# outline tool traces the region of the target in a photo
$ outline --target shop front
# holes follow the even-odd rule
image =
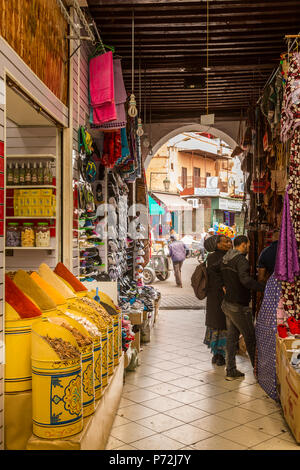
[[[216,223],[224,224],[231,227],[234,225],[236,226],[236,234],[244,234],[244,217],[242,213],[242,201],[229,198],[221,197],[211,198],[211,208],[212,212],[211,217],[211,227]]]

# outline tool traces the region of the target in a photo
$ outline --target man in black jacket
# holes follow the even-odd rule
[[[264,284],[258,282],[250,277],[250,267],[246,256],[249,250],[250,242],[246,236],[240,235],[234,239],[234,249],[228,251],[223,258],[221,265],[221,270],[224,286],[225,296],[222,305],[222,309],[226,317],[227,336],[226,351],[226,378],[229,380],[244,376],[244,373],[237,370],[235,357],[236,349],[240,334],[243,335],[248,353],[253,367],[255,359],[255,333],[252,315],[249,305],[251,298],[251,290],[264,291]]]

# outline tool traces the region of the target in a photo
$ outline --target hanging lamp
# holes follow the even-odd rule
[[[136,99],[134,93],[134,77],[135,73],[134,66],[134,11],[133,9],[132,16],[132,91],[129,102],[128,115],[133,118],[137,116],[138,113],[136,105]]]

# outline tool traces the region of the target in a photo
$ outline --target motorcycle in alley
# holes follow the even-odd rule
[[[162,248],[152,254],[152,256],[148,264],[145,268],[143,273],[144,281],[145,285],[151,284],[155,281],[156,277],[159,281],[164,281],[168,279],[170,275],[171,270],[172,270],[170,261],[169,252],[167,244],[165,244]]]

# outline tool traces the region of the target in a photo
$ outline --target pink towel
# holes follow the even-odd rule
[[[114,83],[113,60],[113,56],[111,51],[106,53],[95,57],[90,60],[89,65],[89,76],[90,96],[91,104],[94,108],[94,106],[101,106],[107,103],[114,103]]]
[[[122,127],[117,124],[125,122],[126,127],[126,115],[124,105],[125,101],[126,103],[127,96],[123,78],[121,63],[121,59],[116,59],[113,61],[114,83],[114,88],[115,104],[106,104],[100,107],[95,105],[93,108],[93,123],[98,125],[106,123],[114,124],[114,128]],[[109,126],[110,130],[113,127]]]

